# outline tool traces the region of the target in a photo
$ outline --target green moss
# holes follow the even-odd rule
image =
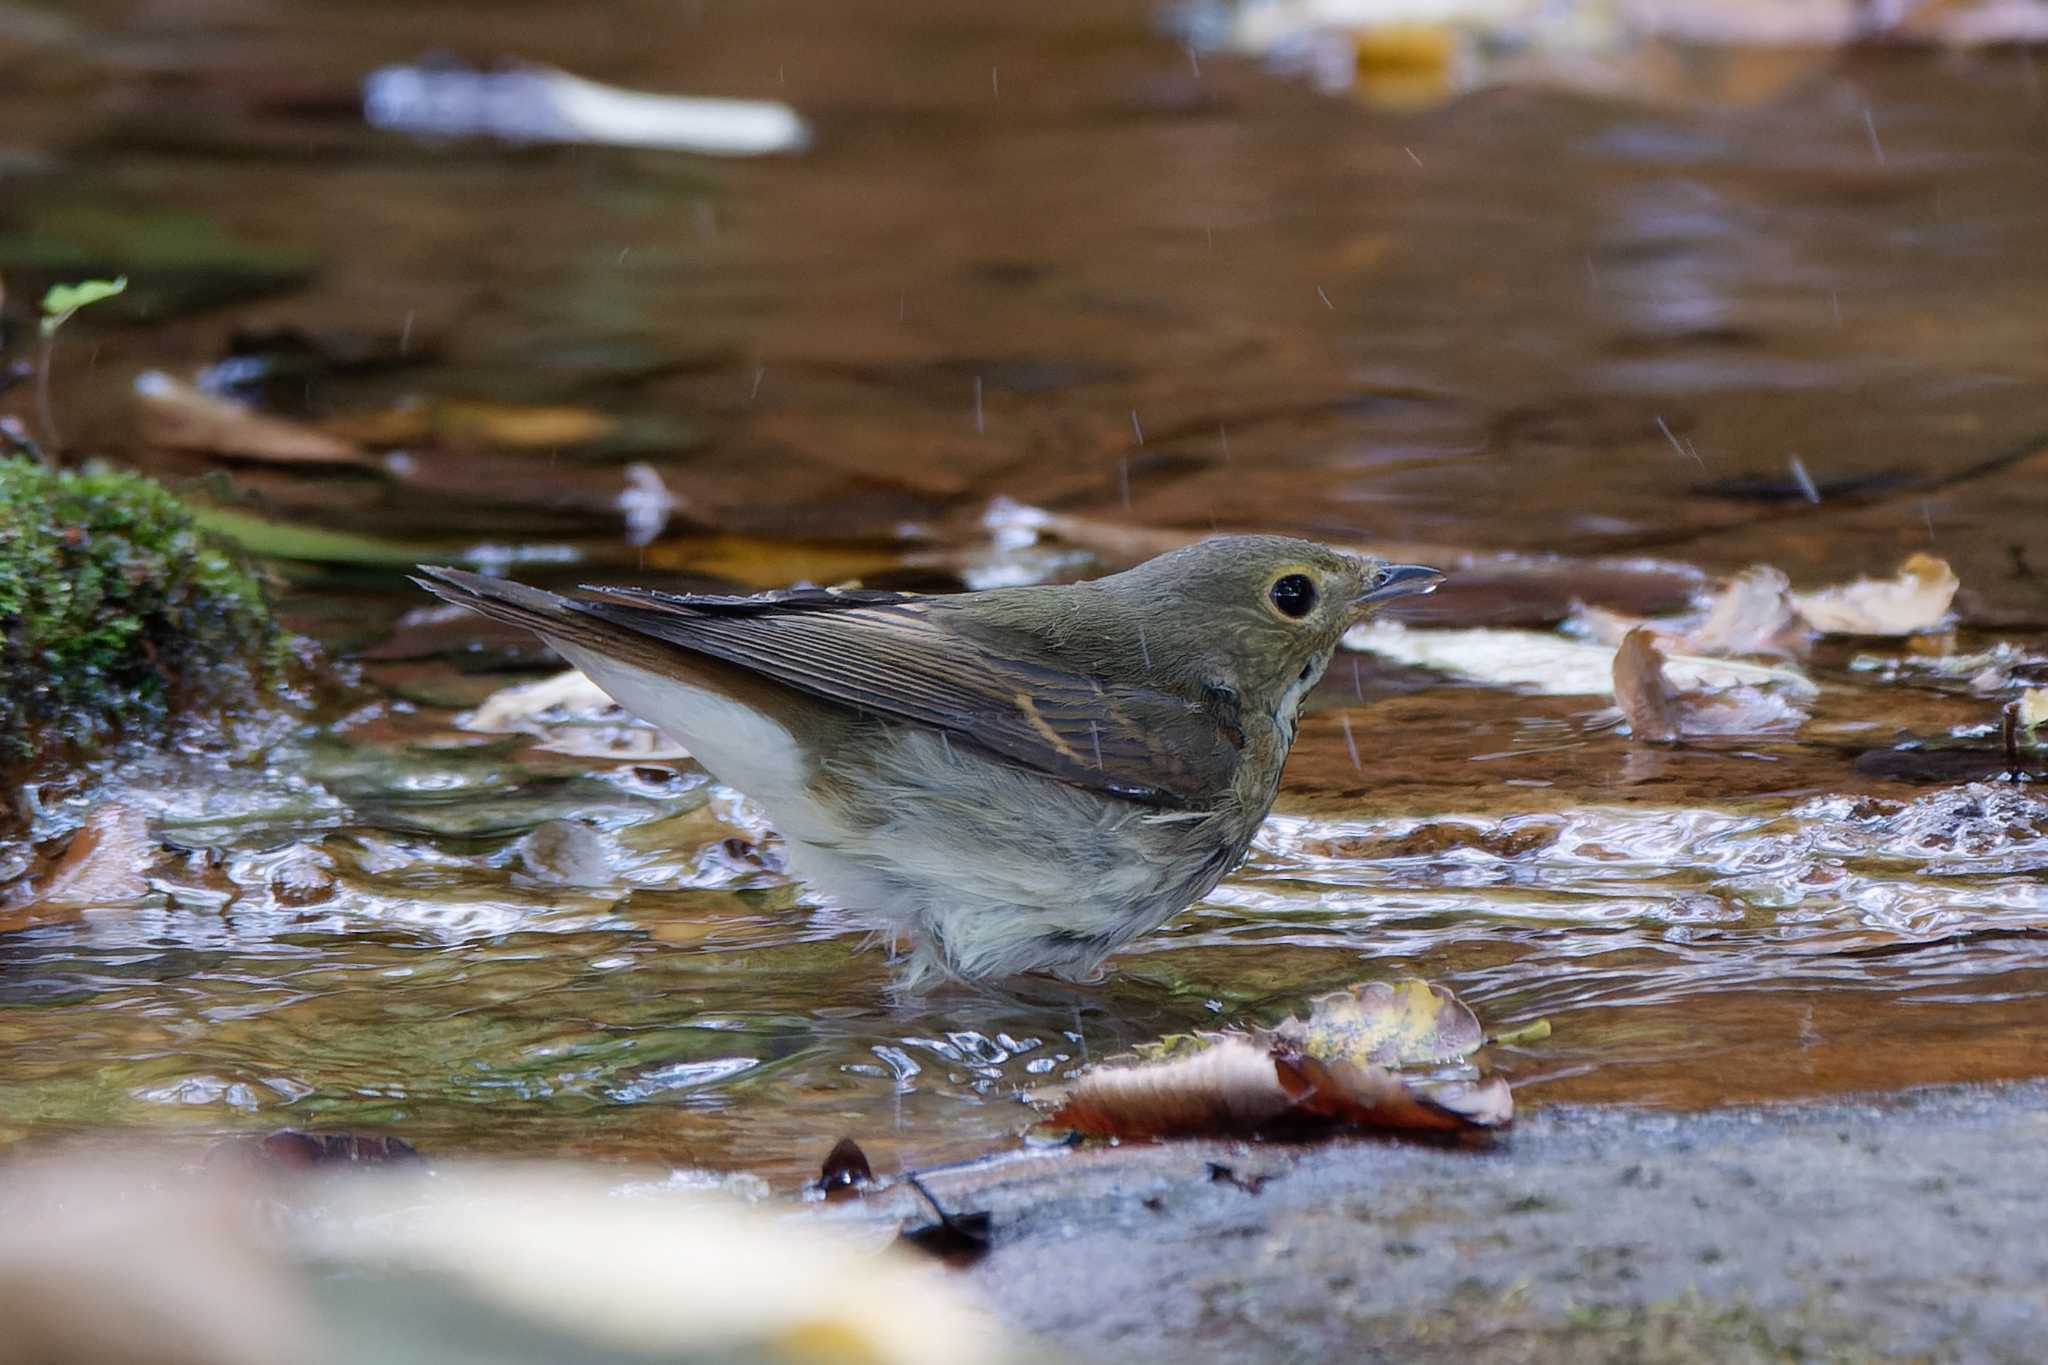
[[[224,699],[281,676],[286,639],[272,622],[262,585],[255,573],[196,526],[184,504],[155,482],[131,473],[52,471],[30,460],[0,458],[0,758],[16,761],[57,744],[88,748],[114,735],[160,733],[174,710],[201,700]]]

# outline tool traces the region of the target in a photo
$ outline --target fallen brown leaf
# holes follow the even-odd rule
[[[1744,684],[1712,690],[1680,691],[1666,674],[1663,656],[1650,629],[1640,626],[1624,637],[1614,657],[1612,672],[1615,700],[1636,739],[1667,743],[1691,735],[1767,734],[1795,728],[1806,715],[1782,693]]]
[[[1401,1131],[1468,1132],[1500,1127],[1512,1121],[1512,1100],[1506,1081],[1403,1075],[1396,1066],[1461,1062],[1484,1045],[1484,1033],[1471,1013],[1445,989],[1415,980],[1357,985],[1315,1000],[1308,1019],[1291,1018],[1269,1032],[1174,1036],[1141,1051],[1140,1061],[1094,1067],[1067,1090],[1049,1121],[1091,1137],[1138,1138],[1241,1135],[1332,1126]]]
[[[1612,665],[1614,696],[1635,738],[1666,742],[1678,739],[1683,731],[1676,692],[1664,675],[1662,654],[1654,645],[1654,632],[1640,625],[1623,636]]]
[[[144,445],[199,452],[230,458],[280,464],[364,465],[369,459],[356,444],[310,426],[261,413],[232,400],[215,397],[159,371],[149,371],[137,377],[134,387],[137,433]]]
[[[1089,1136],[1128,1138],[1252,1133],[1280,1118],[1292,1108],[1295,1101],[1280,1081],[1270,1049],[1240,1035],[1226,1036],[1193,1056],[1129,1066],[1105,1066],[1092,1069],[1076,1082],[1050,1120],[1055,1124]]]
[[[1282,1083],[1301,1111],[1322,1116],[1354,1128],[1453,1133],[1504,1126],[1513,1120],[1512,1093],[1506,1081],[1497,1077],[1479,1084],[1452,1081],[1423,1089],[1388,1068],[1340,1059],[1324,1060],[1309,1056],[1275,1055],[1274,1063]]]
[[[1936,628],[1948,613],[1959,587],[1959,580],[1947,562],[1918,552],[1906,560],[1895,577],[1887,580],[1859,579],[1855,582],[1806,594],[1792,594],[1793,605],[1809,625],[1825,634],[1877,636],[1911,635]]]

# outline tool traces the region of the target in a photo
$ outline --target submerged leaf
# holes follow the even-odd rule
[[[899,1243],[936,1258],[949,1265],[958,1267],[972,1264],[987,1254],[992,1244],[992,1216],[986,1210],[944,1216],[938,1221],[905,1229],[899,1233]]]
[[[1960,583],[1947,562],[1918,552],[1905,561],[1896,577],[1886,580],[1859,579],[1855,582],[1807,594],[1794,594],[1792,600],[1799,613],[1814,628],[1826,634],[1877,636],[1911,635],[1936,628],[1948,613]]]
[[[143,875],[160,853],[147,813],[122,801],[107,800],[95,807],[52,863],[46,876],[28,887],[28,894],[16,905],[0,904],[0,931],[75,918],[84,910],[131,903],[149,891]]]
[[[1165,1061],[1194,1056],[1206,1051],[1233,1034],[1211,1031],[1197,1031],[1192,1033],[1169,1034],[1157,1040],[1136,1044],[1132,1051],[1140,1060],[1151,1062]]]

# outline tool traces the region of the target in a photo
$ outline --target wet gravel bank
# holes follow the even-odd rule
[[[2040,1192],[2048,1180],[2048,1085],[1927,1090],[1866,1103],[1771,1107],[1689,1115],[1596,1109],[1537,1112],[1495,1150],[1477,1153],[1371,1142],[1303,1148],[1217,1143],[1095,1151],[987,1170],[937,1173],[927,1182],[942,1199],[995,1212],[996,1249],[969,1274],[1013,1324],[1086,1360],[1741,1360],[1892,1359],[2037,1361],[2048,1338],[2048,1241]]]

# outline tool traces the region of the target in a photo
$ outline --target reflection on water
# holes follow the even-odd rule
[[[225,1127],[393,1125],[422,1148],[575,1149],[796,1174],[848,1132],[884,1161],[979,1153],[1026,1124],[1016,1093],[1157,1034],[1276,1013],[1362,976],[1417,973],[1457,989],[1495,1029],[1548,1016],[1555,1034],[1499,1059],[1528,1099],[1692,1104],[2039,1072],[2048,1049],[2048,817],[1980,751],[1938,762],[2043,655],[2048,349],[2048,175],[2035,59],[2009,53],[1714,58],[1730,103],[1617,102],[1507,87],[1421,115],[1373,113],[1159,37],[1148,5],[1057,4],[961,17],[949,4],[688,6],[619,0],[598,25],[558,7],[210,5],[199,20],[115,45],[129,6],[91,1],[2,89],[0,264],[18,301],[54,259],[130,270],[129,321],[74,323],[56,388],[69,432],[246,512],[368,536],[289,567],[291,620],[363,672],[350,708],[243,770],[173,762],[126,774],[127,798],[155,820],[146,894],[0,938],[0,1140],[109,1122]],[[1962,575],[1958,636],[1819,655],[1812,719],[1794,736],[1678,748],[1631,746],[1592,698],[1505,691],[1369,661],[1333,670],[1250,866],[1084,989],[1037,981],[903,999],[858,931],[799,899],[749,812],[674,753],[609,737],[481,738],[450,723],[538,653],[480,622],[428,616],[395,571],[409,547],[475,548],[552,583],[614,577],[679,587],[851,578],[928,588],[1077,574],[1109,554],[1030,541],[984,521],[997,498],[1139,528],[1253,527],[1467,550],[1661,555],[1660,592],[1766,561],[1804,587],[1880,572],[1930,546]],[[660,154],[426,144],[365,129],[352,101],[365,70],[464,45],[543,60],[627,86],[791,101],[818,130],[805,158],[712,167]],[[342,418],[377,458],[348,471],[220,462],[138,438],[128,386],[147,367],[189,376],[229,352],[264,355],[245,394],[304,421]],[[1471,597],[1460,625],[1552,625],[1588,577],[1567,565],[1542,600]]]

